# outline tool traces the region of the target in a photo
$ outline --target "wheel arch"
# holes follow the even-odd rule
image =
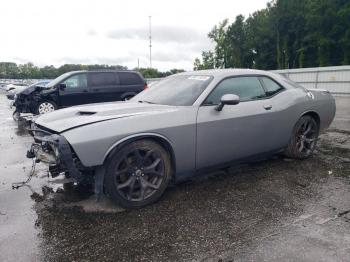
[[[319,114],[317,112],[313,111],[307,111],[303,113],[300,117],[308,115],[312,117],[316,122],[318,126],[319,129],[320,127],[320,123],[321,125],[320,120],[321,122]]]
[[[162,135],[155,133],[142,133],[140,134],[132,135],[124,138],[113,144],[107,151],[104,156],[103,160],[103,164],[116,152],[118,151],[126,145],[128,144],[139,140],[148,139],[152,140],[156,142],[162,146],[169,154],[172,167],[173,174],[177,173],[176,172],[176,158],[172,143],[169,139]]]
[[[318,113],[314,111],[310,110],[302,113],[297,121],[294,126],[293,129],[290,139],[286,148],[285,149],[284,153],[287,157],[299,159],[304,159],[310,156],[313,151],[315,147],[315,143],[311,152],[311,153],[303,153],[298,151],[300,150],[296,148],[296,142],[297,130],[296,128],[299,122],[303,116],[309,116],[313,119],[315,120],[316,124],[318,127],[318,129],[320,129],[320,117]],[[318,134],[316,134],[316,140],[317,142],[317,138],[320,131],[321,130],[318,130]],[[301,127],[300,125],[299,128]]]

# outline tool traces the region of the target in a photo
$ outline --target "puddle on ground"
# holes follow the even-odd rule
[[[21,121],[19,120],[17,123],[17,128],[15,128],[15,134],[19,136],[30,136],[29,131],[28,133],[28,128],[29,128],[28,124],[25,123],[27,122]]]
[[[47,200],[55,202],[55,206],[61,209],[68,208],[78,208],[81,212],[96,213],[116,213],[125,211],[124,209],[115,205],[105,196],[101,200],[97,201],[93,193],[92,185],[82,186],[75,185],[69,180],[62,175],[48,181],[48,185],[42,189],[42,194],[35,193],[35,198],[40,201]],[[337,164],[331,168],[326,168],[322,173],[322,177],[329,175],[350,176],[350,171],[349,167],[350,159],[350,135],[346,132],[331,131],[321,135],[318,148],[315,152],[314,160],[318,157],[327,164]],[[263,161],[230,168],[224,172],[220,171],[201,177],[194,178],[183,183],[176,188],[196,186],[196,183],[206,183],[213,180],[220,181],[227,179],[228,176],[237,175],[244,173],[261,173],[259,179],[264,179],[264,175],[270,174],[273,165],[282,166],[280,165],[292,166],[292,171],[301,172],[297,170],[304,168],[307,173],[310,168],[303,162],[278,156],[275,156],[270,159]],[[304,176],[301,176],[287,179],[292,186],[296,186],[306,190],[313,181],[313,177]],[[47,176],[47,172],[45,173],[41,168],[41,177]],[[300,168],[296,167],[297,161]],[[250,178],[246,176],[247,182]],[[318,168],[322,168],[321,164]]]
[[[291,242],[290,246],[295,245],[294,236],[289,237],[285,232],[296,232],[300,234],[299,229],[314,234],[319,227],[331,227],[336,223],[348,223],[350,191],[345,189],[350,185],[350,165],[342,158],[350,142],[345,135],[333,133],[321,135],[318,149],[313,157],[306,160],[292,160],[277,156],[267,160],[229,169],[224,172],[217,172],[205,177],[198,177],[170,188],[159,202],[138,210],[125,210],[113,204],[107,197],[97,202],[93,193],[92,185],[80,186],[70,183],[62,176],[49,180],[41,192],[33,193],[32,197],[35,201],[34,209],[38,215],[36,226],[41,229],[42,249],[50,251],[49,261],[76,260],[99,260],[102,256],[107,260],[117,258],[121,260],[153,260],[156,256],[161,260],[181,260],[215,258],[229,250],[226,257],[231,258],[245,248],[249,253],[249,248],[259,247],[259,243],[268,245],[271,238],[280,238],[281,250],[285,250],[283,243]],[[333,136],[337,138],[336,146],[332,144]]]

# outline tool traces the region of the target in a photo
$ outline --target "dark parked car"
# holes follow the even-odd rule
[[[147,85],[145,80],[140,73],[132,71],[122,71],[100,70],[98,71],[76,71],[66,73],[53,80],[44,87],[33,86],[17,93],[14,105],[17,106],[14,115],[22,113],[44,114],[58,109],[77,105],[93,103],[114,101],[127,100],[145,89]]]

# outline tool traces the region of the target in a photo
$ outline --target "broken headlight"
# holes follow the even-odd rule
[[[53,153],[56,159],[57,160],[58,160],[60,155],[59,150],[57,144],[58,143],[48,141],[43,143],[45,143],[45,148],[49,150],[48,151],[49,154],[51,150],[51,153]]]

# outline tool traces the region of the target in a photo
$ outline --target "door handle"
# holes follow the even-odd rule
[[[272,109],[272,105],[265,105],[263,106],[265,110],[269,110]]]

